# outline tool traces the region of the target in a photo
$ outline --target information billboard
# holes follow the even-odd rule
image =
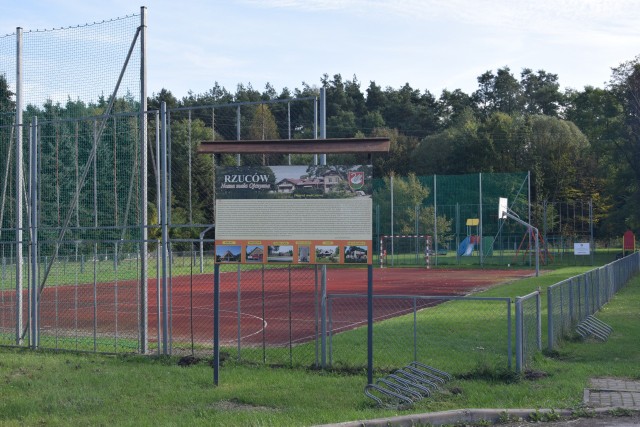
[[[264,166],[218,167],[216,171],[216,262],[237,263],[347,264],[356,263],[372,264],[372,169],[371,165],[349,166],[324,166]]]

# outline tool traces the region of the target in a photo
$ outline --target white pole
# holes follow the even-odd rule
[[[141,296],[140,301],[139,315],[140,339],[140,350],[142,354],[146,354],[148,350],[148,260],[148,209],[147,156],[147,76],[146,53],[146,6],[141,7],[141,28],[140,39],[141,47],[140,82],[140,153],[141,157],[140,166],[140,185],[141,189],[140,202],[141,212],[140,225],[140,292]]]
[[[16,130],[15,193],[16,217],[15,221],[16,259],[16,345],[22,345],[23,311],[23,301],[22,294],[23,280],[22,276],[23,264],[23,244],[22,240],[23,236],[23,201],[22,197],[23,177],[22,171],[23,161],[23,134],[22,130],[23,94],[22,69],[22,28],[18,27],[16,31],[17,48],[16,51],[16,118],[15,122]]]

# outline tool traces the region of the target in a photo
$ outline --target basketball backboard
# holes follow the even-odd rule
[[[506,198],[499,198],[498,217],[500,219],[505,219],[507,218],[508,204],[508,199]]]

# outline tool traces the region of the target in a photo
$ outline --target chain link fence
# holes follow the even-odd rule
[[[319,366],[319,353],[321,326],[321,286],[320,267],[286,265],[281,267],[223,266],[221,273],[221,321],[220,330],[222,351],[228,353],[229,357],[239,361],[280,366]]]
[[[596,260],[596,250],[592,202],[580,200],[557,202],[544,201],[539,204],[531,203],[528,173],[480,173],[482,174],[393,177],[374,180],[374,237],[379,264],[390,266],[419,265],[442,266],[475,265],[486,266],[533,266],[535,255],[535,237],[533,233],[515,222],[498,219],[497,207],[499,198],[508,198],[510,210],[530,224],[537,225],[541,233],[539,244],[541,265],[592,265]],[[574,243],[589,243],[591,256],[579,256],[574,253]],[[613,260],[616,254],[603,247],[596,261],[605,262]]]
[[[547,344],[549,350],[554,350],[566,336],[574,334],[576,326],[587,317],[595,313],[612,298],[614,294],[626,284],[630,278],[640,272],[640,253],[636,252],[623,258],[601,267],[563,281],[547,288],[547,317],[548,323]]]
[[[1,286],[3,313],[0,340],[4,343],[36,347],[111,352],[124,348],[128,351],[146,351],[140,342],[147,340],[141,334],[145,320],[146,295],[140,277],[140,265],[147,260],[141,253],[147,224],[143,199],[144,167],[143,132],[147,125],[141,107],[147,101],[141,76],[144,50],[140,42],[144,28],[144,7],[140,14],[74,27],[29,31],[18,28],[15,33],[0,38],[0,155],[2,159],[2,194],[0,206],[0,226],[2,269]]]
[[[373,363],[376,374],[387,372],[401,367],[413,361],[418,361],[456,375],[462,375],[485,369],[507,370],[512,368],[513,348],[512,306],[510,298],[473,297],[469,296],[434,296],[380,295],[374,294],[373,299],[374,327],[373,334]],[[328,296],[330,341],[329,348],[329,363],[335,367],[355,369],[366,369],[367,357],[366,325],[367,321],[367,294],[332,294]]]

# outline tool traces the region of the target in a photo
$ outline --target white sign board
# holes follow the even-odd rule
[[[344,166],[311,165],[307,166],[244,166],[240,167],[220,166],[216,171],[215,240],[216,262],[237,263],[350,264],[355,263],[372,264],[372,167],[368,165]]]
[[[574,243],[574,255],[590,255],[590,243]]]

